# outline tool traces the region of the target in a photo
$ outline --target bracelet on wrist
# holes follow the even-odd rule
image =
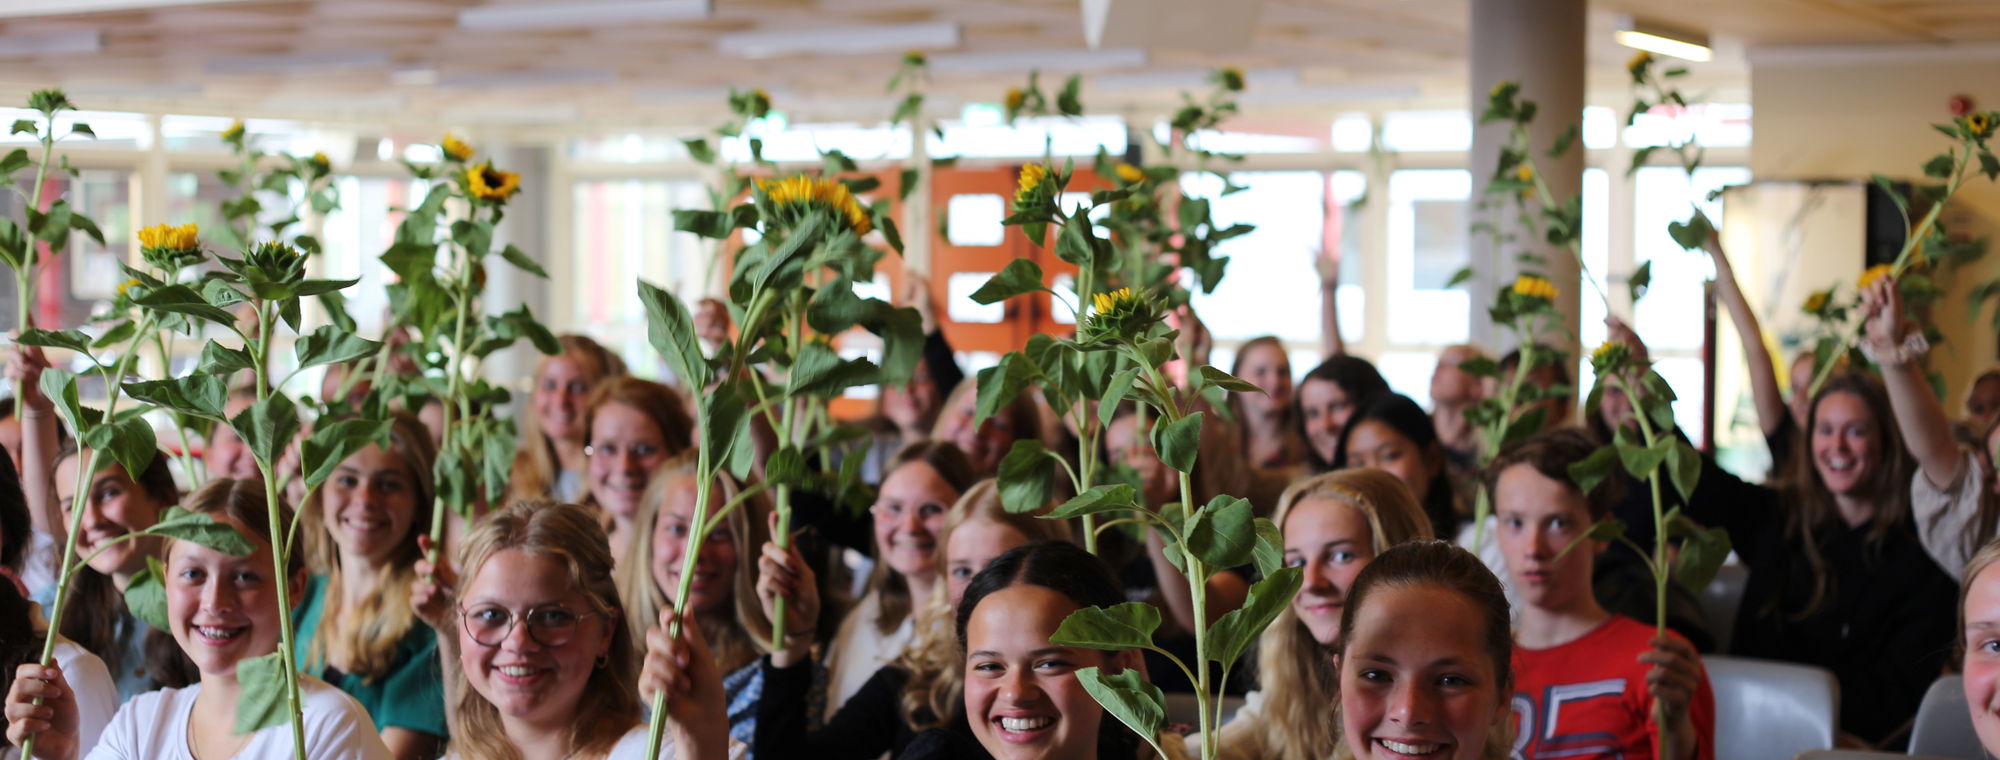
[[[1906,365],[1927,355],[1931,347],[1927,339],[1921,331],[1912,331],[1899,342],[1880,342],[1869,340],[1862,341],[1860,347],[1864,356],[1874,363],[1884,366],[1893,367]]]

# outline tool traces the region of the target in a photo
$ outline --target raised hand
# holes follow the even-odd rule
[[[1671,744],[1682,756],[1694,756],[1697,740],[1688,708],[1700,686],[1701,676],[1698,655],[1686,641],[1673,636],[1653,638],[1652,648],[1636,657],[1639,662],[1652,665],[1646,676],[1647,690],[1666,719],[1664,730],[1669,731]]]
[[[779,549],[774,542],[767,542],[762,546],[756,590],[767,620],[772,619],[777,599],[783,599],[787,608],[786,625],[794,630],[784,632],[784,647],[771,655],[775,667],[789,667],[809,657],[820,606],[815,574],[798,553],[795,541],[790,549]],[[775,516],[771,516],[773,527],[775,531]]]
[[[649,703],[656,694],[666,693],[666,714],[676,737],[677,757],[703,760],[727,757],[729,742],[725,697],[720,672],[699,625],[691,621],[681,626],[678,638],[668,636],[676,617],[673,607],[662,608],[659,619],[646,635],[646,653],[639,681],[639,692]]]
[[[440,555],[435,565],[425,559],[419,558],[414,566],[418,578],[410,583],[410,601],[414,615],[441,633],[448,632],[447,624],[455,603],[455,591],[458,581],[457,575],[449,560]],[[429,535],[419,535],[418,540],[423,557],[429,557],[432,544]]]

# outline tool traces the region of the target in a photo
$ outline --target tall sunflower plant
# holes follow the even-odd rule
[[[62,114],[76,109],[61,89],[33,91],[26,105],[39,116],[14,120],[8,134],[26,134],[33,138],[38,157],[31,156],[29,148],[16,148],[0,156],[0,179],[24,202],[23,220],[0,217],[0,258],[15,272],[17,330],[29,326],[35,291],[33,280],[42,263],[63,252],[73,232],[84,235],[102,245],[105,238],[96,223],[60,197],[51,200],[51,173],[64,172],[75,178],[79,171],[69,164],[68,155],[54,153],[57,142],[76,138],[95,139],[94,131],[87,123],[70,118],[67,132],[57,134],[64,118]],[[32,182],[25,190],[14,175],[32,167]]]
[[[868,242],[870,233],[881,229],[893,250],[901,251],[885,203],[865,207],[843,181],[801,174],[755,182],[749,201],[725,212],[677,211],[676,228],[720,239],[739,228],[762,227],[761,239],[734,252],[726,302],[738,332],[734,340],[705,355],[686,305],[667,290],[641,282],[638,293],[647,312],[649,339],[690,394],[697,415],[697,499],[690,542],[698,543],[751,497],[768,490],[773,494],[777,526],[773,538],[781,547],[790,546],[794,496],[804,490],[833,495],[837,502],[856,496],[861,456],[847,456],[831,471],[827,459],[814,455],[858,438],[859,430],[832,422],[825,404],[856,385],[901,385],[910,379],[922,352],[922,322],[916,310],[856,295],[855,284],[869,282],[884,252]],[[753,424],[773,431],[777,448],[762,457],[761,479],[724,505],[709,504],[714,481],[725,470],[740,480],[750,477],[754,468]],[[881,338],[880,361],[845,357],[833,346],[832,338],[857,327]],[[665,693],[655,696],[648,756],[655,755],[664,731]],[[688,604],[694,557],[689,555],[682,582],[672,599],[678,613]],[[782,599],[772,615],[774,649],[788,628]]]
[[[1089,482],[1060,455],[1033,441],[1017,441],[1002,461],[998,478],[1003,505],[1014,512],[1039,512],[1055,498],[1057,469],[1068,475],[1076,495],[1042,517],[1082,520],[1089,541],[1110,524],[1135,523],[1160,532],[1168,559],[1184,574],[1196,610],[1206,609],[1207,581],[1223,569],[1254,564],[1264,577],[1251,587],[1245,605],[1212,621],[1197,614],[1195,662],[1185,662],[1152,641],[1161,621],[1159,609],[1141,602],[1080,610],[1066,620],[1051,639],[1058,644],[1114,651],[1144,649],[1166,655],[1196,687],[1204,757],[1217,757],[1219,688],[1242,653],[1295,594],[1303,579],[1296,568],[1281,568],[1281,543],[1275,523],[1255,516],[1248,500],[1222,494],[1201,505],[1194,502],[1192,482],[1206,412],[1205,390],[1262,393],[1259,387],[1208,365],[1193,370],[1185,388],[1169,379],[1165,368],[1178,358],[1177,333],[1164,323],[1169,304],[1164,294],[1127,287],[1108,292],[1079,291],[1088,302],[1070,304],[1080,326],[1074,337],[1037,336],[978,376],[977,416],[983,420],[1027,388],[1039,386],[1057,412],[1104,425],[1120,403],[1137,403],[1154,421],[1148,434],[1163,463],[1178,473],[1179,502],[1146,506],[1133,484]],[[1087,272],[1102,273],[1114,267],[1117,256],[1110,242],[1096,236],[1088,209],[1065,211],[1057,201],[1074,172],[1071,164],[1058,171],[1032,163],[1023,168],[1010,222],[1026,227],[1031,241],[1046,227],[1056,227],[1056,254]],[[1134,671],[1111,675],[1093,667],[1078,671],[1079,681],[1107,710],[1153,744],[1165,724],[1164,696]],[[1049,290],[1036,263],[1017,258],[972,295],[981,304]],[[1093,205],[1118,203],[1135,193],[1134,186],[1092,193]],[[1086,467],[1097,446],[1092,440],[1079,447]]]
[[[285,579],[288,560],[297,547],[298,524],[280,524],[279,459],[296,442],[308,493],[329,477],[337,462],[369,443],[386,441],[388,424],[382,420],[350,419],[320,424],[302,440],[299,406],[280,389],[305,369],[360,358],[380,347],[331,324],[301,335],[301,299],[351,286],[354,281],[308,279],[304,252],[284,242],[264,242],[240,257],[213,256],[221,268],[190,284],[136,270],[117,304],[130,315],[107,335],[123,333],[122,324],[132,324],[127,350],[109,361],[94,353],[102,347],[79,331],[29,332],[22,341],[76,350],[104,376],[110,397],[103,412],[80,404],[75,374],[52,369],[43,374],[42,388],[93,454],[90,468],[80,468],[75,514],[80,515],[83,477],[112,460],[137,473],[157,451],[153,430],[140,416],[144,408],[118,409],[120,397],[231,428],[246,444],[264,477],[268,517],[274,529],[272,577]],[[281,616],[278,651],[239,664],[236,677],[243,690],[234,729],[239,735],[290,722],[296,753],[305,756],[292,622]],[[189,375],[158,380],[133,379],[130,370],[137,353],[129,343],[157,328],[196,333],[208,327],[235,339],[208,340]],[[171,511],[161,523],[144,533],[198,542],[239,556],[251,553],[251,545],[236,532],[199,516]],[[193,227],[148,230],[141,249],[148,262],[188,265],[204,257]],[[162,569],[156,564],[127,588],[127,604],[143,619],[164,628]],[[253,404],[232,418],[226,414],[230,377],[244,371],[255,377]],[[275,383],[280,326],[293,331],[291,369]],[[64,561],[65,577],[74,570],[76,525],[72,525]],[[288,585],[276,584],[280,608],[290,608]],[[231,309],[246,305],[252,319],[241,322]],[[63,589],[59,589],[55,618],[60,618]]]
[[[420,204],[408,209],[381,261],[398,279],[389,286],[391,330],[408,331],[410,339],[398,348],[379,344],[345,380],[350,384],[365,373],[372,377],[370,391],[362,404],[367,414],[383,417],[391,406],[418,408],[431,399],[440,403],[443,412],[442,435],[435,472],[438,491],[432,506],[429,560],[435,564],[448,518],[471,520],[478,508],[504,495],[517,441],[514,421],[497,413],[512,397],[507,388],[484,379],[479,369],[487,358],[524,340],[542,354],[560,353],[561,345],[525,304],[506,312],[487,314],[483,302],[489,267],[495,258],[531,276],[547,279],[547,272],[515,244],[496,245],[496,229],[504,217],[506,204],[520,191],[520,174],[497,168],[491,159],[478,160],[474,146],[447,134],[438,144],[441,160],[434,164],[405,164],[415,177],[430,183]],[[409,377],[389,370],[401,358],[415,365],[416,373]]]
[[[317,237],[295,230],[307,209],[324,215],[339,208],[339,193],[329,158],[322,152],[308,156],[267,153],[256,148],[244,122],[238,120],[220,135],[237,162],[234,167],[219,170],[216,177],[237,195],[219,204],[223,223],[218,234],[224,247],[246,250],[261,239],[284,240],[314,256],[322,251]],[[266,202],[274,197],[283,202],[283,216],[265,223]]]
[[[1655,582],[1656,636],[1665,637],[1667,586],[1676,579],[1690,589],[1706,588],[1730,550],[1729,536],[1722,529],[1703,527],[1676,509],[1665,508],[1664,489],[1672,486],[1686,503],[1701,475],[1702,456],[1674,432],[1671,388],[1629,344],[1615,337],[1593,350],[1590,363],[1595,381],[1584,408],[1595,411],[1608,388],[1622,393],[1632,406],[1635,426],[1618,425],[1613,438],[1569,470],[1570,478],[1586,493],[1619,468],[1646,484],[1651,498],[1655,546],[1639,547],[1624,536],[1625,524],[1614,518],[1597,523],[1563,550],[1569,552],[1585,541],[1626,541],[1646,562]],[[1537,154],[1553,158],[1574,147],[1579,128],[1572,123],[1545,152],[1534,149],[1527,130],[1537,113],[1536,103],[1520,98],[1518,84],[1504,81],[1493,89],[1481,122],[1506,121],[1512,126],[1487,189],[1489,198],[1513,204],[1523,233],[1564,251],[1593,285],[1581,251],[1581,195],[1557,199],[1535,162]],[[1652,718],[1658,727],[1656,757],[1674,757],[1667,718],[1656,703]],[[1628,295],[1635,304],[1644,296],[1650,283],[1650,261],[1627,278]],[[1504,433],[1487,443],[1486,462],[1514,439]],[[1556,290],[1544,280],[1532,289],[1546,289],[1543,310],[1553,316]],[[1492,505],[1482,487],[1476,518],[1482,528]],[[1524,252],[1522,263],[1547,265],[1546,259]],[[1609,314],[1610,300],[1601,287],[1597,292]],[[1520,386],[1525,368],[1506,385]],[[1540,428],[1539,424],[1517,434],[1522,438]],[[1531,342],[1522,343],[1524,366]],[[1678,555],[1668,548],[1678,542]]]

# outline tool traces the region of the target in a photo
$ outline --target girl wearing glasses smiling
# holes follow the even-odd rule
[[[586,510],[575,505],[523,502],[487,515],[474,526],[457,558],[467,572],[455,585],[455,605],[427,583],[413,589],[413,605],[446,625],[459,662],[450,670],[452,757],[467,760],[538,760],[542,758],[636,758],[644,754],[646,739],[637,680],[638,654],[612,579],[611,555],[602,529]],[[661,756],[715,760],[730,754],[719,700],[699,698],[719,691],[714,669],[695,665],[652,680],[681,696],[668,702],[673,750]],[[689,660],[688,652],[706,652],[692,626],[680,646],[661,654],[669,662]],[[438,581],[450,583],[450,568],[439,568]]]

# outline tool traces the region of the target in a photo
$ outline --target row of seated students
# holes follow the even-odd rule
[[[206,441],[207,483],[183,497],[164,453],[136,477],[114,464],[90,476],[78,548],[92,560],[76,577],[58,631],[42,622],[82,453],[65,440],[33,378],[47,362],[29,348],[16,353],[15,481],[0,484],[0,558],[14,582],[0,589],[9,742],[37,736],[37,757],[268,757],[290,753],[285,727],[235,735],[236,664],[274,650],[281,613],[297,623],[310,757],[634,757],[643,753],[644,702],[666,690],[672,752],[678,757],[1130,757],[1194,755],[1190,736],[1137,737],[1106,715],[1072,677],[1079,667],[1137,668],[1172,692],[1174,668],[1140,655],[1052,646],[1047,639],[1070,611],[1139,599],[1165,608],[1164,647],[1190,651],[1195,615],[1217,616],[1243,603],[1251,571],[1218,573],[1199,612],[1156,538],[1108,538],[1099,556],[1075,547],[1074,526],[1002,510],[991,477],[1015,439],[1076,444],[1030,394],[975,426],[972,388],[929,320],[925,363],[910,386],[883,389],[873,437],[845,455],[863,457],[880,493],[866,518],[847,517],[826,500],[801,500],[802,537],[785,551],[771,541],[769,506],[752,497],[698,548],[686,546],[696,497],[685,399],[670,387],[626,376],[616,356],[575,335],[536,369],[506,506],[448,525],[442,562],[426,563],[437,434],[421,412],[396,416],[390,446],[356,452],[301,507],[304,542],[286,579],[269,578],[269,535],[258,474],[225,428]],[[1244,492],[1281,527],[1286,563],[1304,568],[1305,588],[1257,644],[1246,703],[1219,737],[1226,757],[1652,757],[1660,731],[1680,757],[1714,757],[1716,705],[1699,659],[1714,638],[1681,588],[1664,638],[1653,637],[1649,582],[1633,582],[1637,557],[1608,542],[1562,550],[1606,516],[1646,531],[1652,506],[1639,481],[1613,476],[1585,494],[1567,473],[1631,415],[1631,402],[1611,393],[1574,428],[1558,400],[1548,430],[1477,467],[1477,437],[1462,417],[1482,386],[1457,366],[1477,353],[1461,346],[1440,356],[1431,414],[1393,392],[1368,362],[1336,352],[1293,387],[1286,353],[1275,339],[1239,349],[1232,371],[1269,391],[1230,398],[1232,423],[1205,428],[1197,497]],[[1742,483],[1708,459],[1685,514],[1727,531],[1749,573],[1732,652],[1828,667],[1839,679],[1845,741],[1896,747],[1926,686],[1964,653],[1968,688],[1994,689],[2000,658],[2000,576],[1991,572],[1990,454],[1963,449],[1908,351],[1892,282],[1865,294],[1880,376],[1841,372],[1789,413],[1755,324],[1717,250],[1722,295],[1749,344],[1759,412],[1785,473],[1765,486]],[[240,559],[181,542],[115,541],[150,525],[171,504],[213,516],[258,539],[259,554]],[[1104,452],[1164,504],[1166,478],[1136,415],[1115,416]],[[150,556],[166,563],[169,631],[152,630],[118,600]],[[688,550],[698,553],[684,633],[669,638],[670,598]],[[1464,496],[1479,482],[1492,494],[1492,524],[1471,526]],[[1972,716],[1992,748],[1999,734],[1982,693]],[[55,668],[35,665],[45,636],[59,636]],[[771,630],[778,599],[789,605],[788,631]],[[278,582],[292,585],[295,609],[277,609]],[[1565,384],[1546,366],[1528,380]],[[1486,534],[1480,554],[1454,546]],[[720,499],[746,486],[723,477]]]

